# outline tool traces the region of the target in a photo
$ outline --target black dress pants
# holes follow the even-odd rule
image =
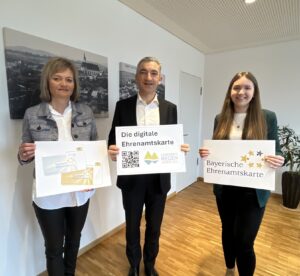
[[[125,210],[126,224],[126,254],[131,266],[138,267],[141,261],[142,253],[140,242],[140,226],[143,209],[144,204],[145,206],[145,218],[146,222],[145,239],[143,251],[143,257],[145,265],[149,267],[154,266],[156,257],[157,257],[159,249],[159,243],[160,231],[166,200],[166,194],[161,193],[159,175],[155,174],[148,174],[150,175],[139,176],[140,181],[132,186],[130,190],[122,189],[123,205]]]
[[[222,224],[222,241],[225,260],[227,268],[233,268],[236,261],[239,274],[241,276],[253,276],[256,264],[256,259],[254,249],[254,242],[264,215],[265,207],[259,207],[255,189],[239,187],[225,186],[222,189],[222,194],[216,197],[217,204]]]
[[[68,207],[50,210],[39,208],[34,202],[33,205],[45,242],[45,250],[47,265],[48,276],[68,276],[75,275],[76,261],[80,243],[81,232],[82,230],[87,216],[89,201],[83,205],[78,207]]]

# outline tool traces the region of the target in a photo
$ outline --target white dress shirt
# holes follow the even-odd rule
[[[159,125],[160,123],[159,107],[159,103],[157,97],[157,93],[151,103],[147,104],[141,97],[139,93],[138,94],[136,109],[137,124],[138,126],[151,125]]]
[[[66,207],[71,207],[80,206],[86,203],[90,197],[94,194],[94,190],[86,192],[72,192],[42,197],[36,197],[36,182],[34,178],[33,187],[33,195],[32,193],[33,200],[37,206],[43,209],[47,209],[51,210]],[[70,101],[69,104],[62,115],[54,109],[50,104],[49,107],[51,114],[57,125],[58,129],[58,141],[73,141],[71,133],[71,127],[72,109]]]

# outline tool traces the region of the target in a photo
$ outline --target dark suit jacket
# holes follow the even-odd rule
[[[120,126],[137,126],[136,111],[137,94],[134,96],[117,102],[111,129],[109,135],[108,141],[108,145],[112,145],[116,144],[115,131],[115,127]],[[159,105],[160,125],[177,124],[177,110],[176,105],[158,97]],[[117,186],[122,189],[126,190],[130,190],[133,185],[139,184],[143,179],[147,175],[130,175],[128,176],[118,176],[117,181]],[[169,191],[171,186],[170,181],[170,176],[169,172],[164,174],[159,174],[161,192],[165,194]]]
[[[276,155],[282,155],[278,138],[277,129],[277,120],[276,115],[274,112],[267,110],[263,110],[263,112],[265,116],[267,127],[267,140],[275,140],[276,148]],[[261,189],[255,189],[256,191],[259,206],[263,208],[266,204],[270,195],[270,191]],[[214,192],[216,196],[219,196],[222,192],[222,191],[223,186],[215,184],[214,187]],[[215,119],[214,128],[215,130],[218,123],[218,114]]]

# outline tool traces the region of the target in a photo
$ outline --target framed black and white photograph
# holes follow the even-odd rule
[[[125,99],[136,94],[137,94],[138,91],[135,80],[135,76],[137,67],[126,63],[120,62],[119,65],[119,99]],[[166,75],[162,74],[162,80],[157,88],[157,92],[158,96],[164,99],[165,97],[165,76]]]
[[[108,117],[108,72],[107,57],[85,51],[24,33],[10,29],[4,27],[4,37],[5,57],[10,115],[10,119],[22,119],[27,108],[40,103],[40,79],[42,68],[51,57],[64,57],[69,59],[74,62],[78,70],[79,75],[80,93],[79,102],[85,103],[91,107],[96,117],[100,118],[104,118]]]

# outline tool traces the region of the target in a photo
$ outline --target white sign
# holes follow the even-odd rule
[[[37,197],[47,196],[51,195],[96,188],[111,185],[110,171],[109,170],[107,148],[106,141],[72,141],[68,142],[62,141],[41,141],[35,142],[36,146],[35,157],[36,179],[36,189]]]
[[[120,149],[120,153],[117,159],[117,174],[122,175],[145,174],[156,173],[185,172],[185,160],[184,153],[180,149],[183,142],[183,129],[182,125],[160,125],[158,126],[145,126],[123,127],[116,127],[116,144]]]
[[[205,140],[203,147],[209,149],[210,154],[204,161],[204,181],[210,183],[246,187],[273,190],[275,189],[275,170],[269,167],[264,159],[266,155],[275,155],[275,141],[269,140]]]

